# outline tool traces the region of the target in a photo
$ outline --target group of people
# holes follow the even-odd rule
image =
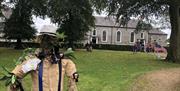
[[[166,49],[159,44],[158,44],[156,40],[155,39],[153,43],[149,43],[145,44],[143,41],[137,40],[133,47],[133,52],[140,52],[138,51],[143,52],[157,52],[155,53],[159,52],[163,52],[165,53],[168,51]]]
[[[145,47],[144,42],[139,40],[137,40],[133,47],[133,52],[144,51]]]
[[[91,42],[87,42],[85,45],[86,51],[91,52],[92,52],[93,47],[93,43]]]

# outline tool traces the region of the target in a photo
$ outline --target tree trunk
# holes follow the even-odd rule
[[[175,63],[180,63],[180,39],[179,41],[180,37],[180,12],[179,8],[180,9],[179,5],[173,5],[175,4],[171,5],[170,6],[169,12],[170,16],[171,30],[170,41],[170,45],[168,51],[168,55],[166,59],[170,61],[177,62]]]
[[[75,49],[74,46],[74,42],[70,40],[69,41],[68,48],[72,48],[74,50]]]
[[[20,38],[18,38],[16,44],[15,49],[23,49],[22,42]]]
[[[70,33],[68,37],[69,37],[68,40],[69,41],[68,48],[72,48],[74,51],[74,42],[73,35],[74,37],[73,32],[68,31],[70,32]],[[69,25],[73,25],[73,21],[72,23],[73,20],[73,17],[71,13],[71,9],[68,13],[69,15]],[[67,28],[70,28],[68,29],[72,31],[73,30],[71,26]]]

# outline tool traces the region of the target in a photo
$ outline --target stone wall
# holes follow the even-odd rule
[[[135,32],[135,29],[131,28],[123,28],[111,27],[107,27],[103,26],[101,27],[97,27],[91,31],[86,34],[90,36],[87,36],[85,41],[84,42],[86,43],[91,41],[94,36],[96,40],[96,44],[105,44],[120,45],[134,45],[137,40],[139,39],[144,40],[144,43],[148,43],[148,41],[152,41],[157,40],[158,43],[163,46],[166,46],[167,35],[164,34],[160,35],[162,34],[156,35],[150,34],[145,30],[143,30],[139,32],[135,33],[135,35],[134,42],[130,42],[131,34],[131,32]],[[106,41],[103,41],[102,36],[103,38],[103,31],[106,31],[107,34]],[[120,31],[121,35],[120,37],[120,41],[117,41],[117,32]],[[93,31],[96,30],[95,35],[93,35]],[[140,35],[143,34],[143,36]]]

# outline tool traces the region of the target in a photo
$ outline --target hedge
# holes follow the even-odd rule
[[[23,49],[24,48],[28,48],[29,47],[34,48],[38,48],[39,46],[39,44],[38,43],[26,42],[22,42]],[[7,47],[14,48],[16,44],[16,42],[0,42],[0,47]]]
[[[39,43],[26,42],[22,42],[23,49],[24,48],[30,48],[28,47],[33,48],[39,48],[40,47]],[[14,48],[16,44],[16,42],[0,42],[0,47],[7,47]],[[84,48],[84,45],[82,44],[76,44],[75,43],[74,48]],[[67,44],[61,44],[62,46],[62,48],[68,48]]]
[[[100,49],[113,50],[126,51],[132,51],[133,50],[133,46],[127,45],[117,45],[103,44],[96,44],[92,46],[94,47],[92,48],[96,49]]]
[[[111,50],[126,51],[132,51],[133,50],[133,46],[129,45],[118,45],[104,44],[93,44],[93,49],[98,49]],[[37,48],[41,46],[37,43],[27,42],[22,42],[22,46],[25,48],[31,47],[32,48]],[[16,42],[0,42],[0,47],[9,47],[14,48],[16,44]],[[74,48],[78,49],[76,48],[81,49],[85,49],[85,48],[84,44],[80,43],[77,44],[76,45],[75,43]],[[68,48],[67,44],[62,44],[63,49],[64,48]],[[168,49],[168,47],[164,47],[167,49]]]

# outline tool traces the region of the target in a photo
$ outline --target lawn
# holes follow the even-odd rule
[[[156,57],[150,54],[144,53],[139,53],[133,54],[132,52],[120,51],[99,50],[93,50],[93,52],[87,52],[84,50],[77,50],[75,53],[77,60],[74,60],[77,66],[77,68],[80,74],[80,78],[78,83],[78,87],[79,91],[128,91],[128,90],[131,86],[132,85],[134,80],[139,76],[147,72],[157,70],[171,68],[176,67],[180,67],[180,64],[169,63],[162,61],[156,59]],[[18,57],[21,53],[23,51],[4,48],[0,48],[0,65],[2,65],[10,69],[11,69],[15,66],[14,65],[12,61]],[[24,82],[24,86],[26,90],[24,91],[30,91],[31,83],[30,76],[26,76]],[[5,84],[1,82],[0,85],[0,91],[6,91],[6,89],[3,84]]]

